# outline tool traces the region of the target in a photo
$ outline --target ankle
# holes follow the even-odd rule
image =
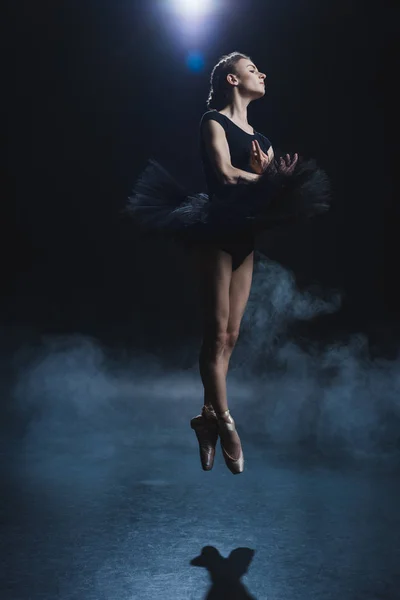
[[[221,412],[216,412],[217,419],[220,420],[227,422],[231,422],[232,418],[230,414],[229,408],[228,410]]]
[[[216,414],[212,404],[204,404],[202,410],[202,415],[207,418],[217,419],[216,418]]]

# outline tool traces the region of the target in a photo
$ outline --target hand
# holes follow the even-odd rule
[[[281,157],[277,166],[279,174],[280,173],[286,175],[292,175],[298,161],[298,155],[299,154],[295,153],[292,160],[289,154],[286,154],[285,157]]]
[[[252,143],[252,148],[250,160],[250,165],[253,171],[258,174],[261,174],[265,171],[273,157],[273,152],[266,154],[262,151],[258,141],[254,140]]]

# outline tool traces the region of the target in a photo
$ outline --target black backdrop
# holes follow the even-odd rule
[[[225,2],[225,8],[215,16],[199,47],[206,61],[202,72],[191,72],[184,61],[188,45],[177,20],[165,19],[157,2],[86,0],[79,2],[11,2],[4,23],[5,128],[7,132],[6,182],[11,182],[12,194],[4,190],[3,319],[8,322],[33,325],[47,331],[113,332],[116,337],[135,320],[142,325],[129,340],[140,345],[145,338],[159,337],[159,330],[190,332],[193,293],[185,281],[185,266],[175,248],[133,237],[129,224],[120,214],[132,184],[150,156],[156,158],[196,192],[204,188],[197,139],[198,122],[205,108],[210,70],[221,54],[235,50],[247,52],[267,75],[267,97],[251,106],[250,119],[254,127],[268,136],[275,147],[316,157],[332,178],[336,201],[330,214],[317,222],[263,237],[261,244],[268,255],[294,270],[299,286],[317,282],[325,289],[340,288],[344,293],[343,307],[331,326],[371,331],[373,323],[389,323],[392,332],[399,313],[398,271],[399,225],[396,124],[399,100],[396,94],[397,34],[398,12],[394,4],[341,0]]]

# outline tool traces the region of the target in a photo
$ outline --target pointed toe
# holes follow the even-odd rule
[[[218,439],[218,429],[216,421],[206,418],[202,415],[199,415],[191,419],[190,423],[191,427],[195,432],[199,444],[199,448],[201,465],[204,471],[209,471],[213,468],[215,456],[215,452]]]

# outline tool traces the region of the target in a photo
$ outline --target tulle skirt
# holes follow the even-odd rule
[[[274,162],[255,183],[239,182],[234,185],[225,185],[223,195],[210,197],[204,193],[189,194],[157,161],[151,160],[137,181],[124,211],[133,219],[140,230],[152,234],[170,237],[187,247],[204,243],[213,243],[231,254],[236,267],[253,249],[256,234],[268,229],[311,218],[327,211],[330,205],[330,184],[326,173],[317,166],[314,160],[303,161],[299,160],[294,171],[290,176],[280,172],[278,162]]]

